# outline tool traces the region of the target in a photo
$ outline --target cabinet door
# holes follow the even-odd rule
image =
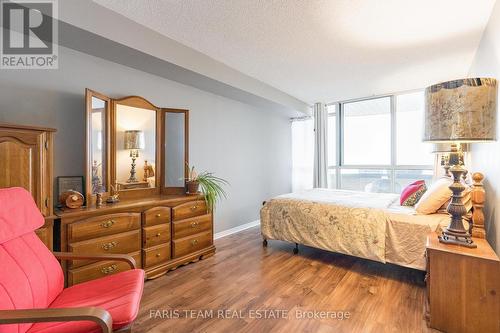
[[[0,188],[11,187],[22,187],[29,191],[32,195],[41,211],[44,216],[50,215],[50,192],[49,175],[43,175],[50,172],[47,159],[47,153],[49,146],[47,135],[45,132],[14,129],[0,131]]]

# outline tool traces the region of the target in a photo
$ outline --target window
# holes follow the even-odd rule
[[[343,125],[344,133],[343,164],[352,166],[357,165],[391,165],[391,102],[389,97],[385,97],[343,104]]]
[[[314,126],[312,118],[307,118],[303,119],[296,119],[292,121],[292,191],[296,192],[303,189],[309,189],[313,187],[313,170],[314,148]]]
[[[355,101],[336,103],[328,106],[329,116],[328,128],[329,162],[328,182],[329,188],[336,188],[359,191],[400,193],[405,186],[416,180],[424,179],[429,183],[433,176],[433,158],[430,145],[422,142],[424,109],[424,91],[418,91]]]
[[[432,182],[434,157],[431,152],[431,144],[423,143],[424,91],[416,91],[354,101],[336,103],[328,105],[328,188],[373,192],[381,192],[400,193],[403,188],[413,181],[423,179],[428,183]],[[313,183],[314,127],[312,118],[294,119],[292,126],[293,191],[312,188]]]
[[[337,174],[336,170],[337,160],[337,104],[327,106],[328,116],[328,188],[337,188]]]

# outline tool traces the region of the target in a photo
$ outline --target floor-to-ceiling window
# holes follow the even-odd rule
[[[410,92],[330,104],[328,108],[328,184],[330,188],[366,191],[371,192],[386,192],[399,193],[406,185],[415,180],[423,179],[430,181],[433,175],[433,158],[430,145],[422,142],[424,103],[424,92],[420,91]],[[299,136],[294,135],[294,150],[310,150],[308,155],[313,156],[314,144],[312,137],[307,141],[301,141]],[[299,183],[298,179],[302,177],[299,172],[294,172],[294,182]],[[303,124],[294,126],[306,126]]]

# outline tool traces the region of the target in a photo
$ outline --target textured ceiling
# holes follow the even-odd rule
[[[466,76],[495,0],[329,0],[163,0],[93,0],[96,2],[160,33],[302,100],[311,103],[318,101],[327,102],[418,88],[440,81]]]

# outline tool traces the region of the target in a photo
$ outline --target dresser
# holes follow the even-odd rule
[[[432,328],[445,332],[461,333],[474,332],[500,333],[500,262],[498,257],[485,239],[473,238],[478,248],[468,248],[456,245],[440,243],[436,233],[430,233],[427,239],[427,272],[426,276],[427,294],[425,305],[425,313],[428,325]]]
[[[53,137],[56,129],[0,123],[0,188],[15,187],[21,187],[30,192],[42,214],[45,218],[45,225],[35,232],[48,248],[52,250],[53,236],[53,222],[55,217],[53,213],[53,190],[52,186],[53,174]]]
[[[61,251],[92,254],[110,253],[131,255],[136,261],[138,266],[144,269],[148,279],[156,278],[177,267],[209,257],[215,253],[213,242],[213,216],[208,211],[203,197],[198,195],[194,196],[174,194],[172,195],[161,195],[142,199],[126,200],[113,204],[96,207],[55,211],[60,219],[60,241]],[[62,264],[68,286],[116,273],[129,268],[125,263],[115,261],[97,262],[79,260]]]

